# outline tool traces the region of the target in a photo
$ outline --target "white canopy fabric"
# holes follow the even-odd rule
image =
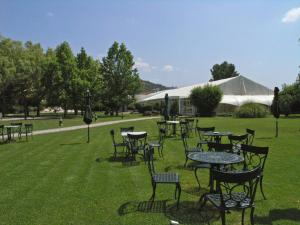
[[[273,94],[272,90],[247,78],[243,76],[238,76],[234,77],[210,82],[197,84],[180,88],[162,91],[145,96],[146,97],[138,102],[143,102],[159,100],[164,99],[166,93],[171,98],[177,98],[181,99],[184,98],[188,98],[190,94],[192,89],[196,87],[202,87],[208,85],[219,86],[223,93],[223,97],[220,103],[239,106],[247,102],[253,102],[262,104],[270,106],[272,102],[273,98]]]

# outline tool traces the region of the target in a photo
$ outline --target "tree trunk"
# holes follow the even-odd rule
[[[39,117],[40,117],[40,104],[38,104],[37,107],[36,116]]]
[[[67,114],[67,104],[65,102],[64,107],[64,116],[68,115]]]

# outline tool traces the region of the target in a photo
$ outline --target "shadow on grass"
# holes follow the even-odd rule
[[[164,201],[146,201],[136,202],[138,201],[127,202],[120,206],[118,210],[118,214],[121,216],[125,216],[124,215],[136,212],[149,213],[165,213],[166,211],[166,206],[167,200],[163,200]]]
[[[85,143],[81,143],[77,142],[75,143],[64,143],[59,145],[64,146],[70,146],[83,144]]]
[[[181,203],[180,201],[179,209],[177,209],[176,204],[174,204],[168,207],[165,214],[170,220],[174,220],[179,222],[181,224],[188,224],[192,225],[205,224],[209,224],[213,222],[214,221],[219,220],[219,212],[214,208],[210,206],[207,206],[200,210],[199,208],[199,204],[197,202],[187,201],[182,201]]]
[[[198,186],[194,186],[196,187],[190,187],[182,189],[182,191],[192,195],[199,196],[199,198],[205,193],[209,193],[209,189],[207,188],[200,188],[200,190]]]
[[[135,201],[127,202],[123,204],[119,207],[118,212],[119,216],[125,216],[125,215],[138,212],[143,213],[163,213],[168,219],[177,221],[181,224],[188,224],[192,225],[205,224],[209,224],[209,223],[219,219],[219,214],[217,210],[210,206],[205,207],[201,210],[199,210],[199,205],[197,202],[187,201],[181,201],[178,210],[176,203],[169,205],[167,205],[168,200],[162,200],[160,201],[140,201],[142,202]]]
[[[300,210],[296,208],[291,208],[287,209],[274,209],[270,211],[268,216],[255,216],[254,221],[260,224],[271,225],[275,222],[281,220],[285,220],[297,222],[300,222]]]

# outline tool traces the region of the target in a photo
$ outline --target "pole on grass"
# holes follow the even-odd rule
[[[90,104],[90,100],[91,96],[89,90],[87,90],[85,96],[85,110],[83,120],[88,126],[88,139],[87,143],[91,142],[90,141],[90,129],[89,125],[92,123],[93,117]]]

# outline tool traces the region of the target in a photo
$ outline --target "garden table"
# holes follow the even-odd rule
[[[21,126],[15,125],[5,125],[7,126],[3,126],[7,129],[7,142],[10,142],[14,140],[14,133],[16,129],[20,127]]]
[[[193,152],[188,155],[188,158],[194,161],[211,165],[210,172],[210,193],[214,192],[214,187],[213,180],[211,176],[211,171],[214,169],[218,169],[223,165],[228,165],[242,162],[245,160],[242,156],[235,154],[224,152]]]
[[[147,133],[148,132],[142,131],[134,131],[130,132],[121,132],[121,136],[124,138],[125,138],[129,135],[127,134],[135,135],[139,135]]]
[[[213,137],[215,142],[217,143],[221,143],[221,140],[223,136],[227,136],[232,135],[232,132],[221,132],[207,131],[209,132],[204,132],[203,134],[204,136]]]
[[[176,125],[180,123],[179,121],[166,121],[167,124],[172,125],[173,129],[172,135],[173,134],[174,135],[176,135]]]

